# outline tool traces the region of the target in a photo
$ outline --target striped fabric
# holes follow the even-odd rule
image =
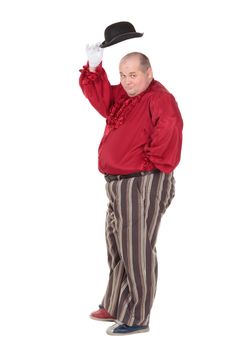
[[[173,173],[167,174],[159,173],[115,181],[106,184],[106,190],[109,201],[106,219],[106,237],[108,256],[108,261],[110,269],[109,279],[107,289],[101,305],[116,319],[130,326],[135,325],[148,325],[150,312],[156,292],[157,274],[157,256],[155,247],[157,234],[162,216],[166,210],[175,194],[175,184]]]

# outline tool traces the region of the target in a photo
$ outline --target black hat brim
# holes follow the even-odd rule
[[[100,46],[101,48],[105,48],[113,45],[128,39],[139,37],[143,36],[143,33],[133,32],[128,32],[130,33],[125,33],[118,36],[117,36],[110,41],[109,42],[103,41]]]

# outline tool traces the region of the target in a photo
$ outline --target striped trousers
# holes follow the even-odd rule
[[[101,304],[114,318],[130,326],[135,325],[148,325],[150,313],[155,295],[157,280],[157,265],[156,240],[161,218],[165,212],[175,194],[175,181],[172,173],[167,174],[162,173],[149,174],[144,176],[118,180],[106,183],[106,190],[109,201],[106,217],[106,238],[109,268],[110,268],[109,279],[106,292]]]

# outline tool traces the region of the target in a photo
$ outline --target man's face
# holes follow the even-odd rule
[[[121,82],[122,85],[127,94],[131,97],[135,96],[146,90],[150,83],[153,77],[151,68],[149,68],[145,71],[143,71],[140,65],[140,61],[138,56],[133,56],[131,57],[126,59],[121,62],[119,67]]]

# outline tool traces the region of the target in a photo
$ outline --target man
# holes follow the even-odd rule
[[[105,175],[106,183],[106,190],[109,201],[106,219],[106,238],[110,271],[107,289],[99,309],[90,315],[92,319],[107,321],[115,321],[115,324],[107,329],[107,335],[122,335],[149,331],[149,317],[156,291],[157,275],[156,240],[161,218],[174,197],[175,186],[174,182],[173,171],[180,161],[182,138],[182,119],[175,99],[164,86],[154,79],[151,65],[148,58],[143,54],[135,52],[128,54],[121,59],[119,67],[121,83],[112,87],[101,64],[103,51],[98,44],[87,47],[88,64],[81,69],[80,85],[84,94],[99,113],[106,118],[106,128],[99,149],[99,171]]]

